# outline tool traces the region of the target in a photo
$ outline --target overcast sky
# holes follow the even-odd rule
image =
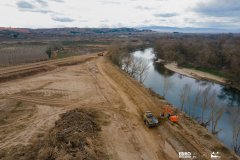
[[[240,29],[240,0],[0,0],[0,27],[25,28],[44,28],[77,27],[81,28],[84,27],[131,27],[156,26],[183,27],[192,27],[230,29]]]

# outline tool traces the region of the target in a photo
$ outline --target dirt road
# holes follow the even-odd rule
[[[58,115],[74,108],[91,108],[106,113],[100,116],[99,120],[102,124],[102,128],[101,137],[105,143],[104,145],[107,152],[108,159],[125,160],[135,160],[179,159],[179,152],[190,152],[199,159],[210,159],[210,155],[215,144],[225,146],[213,136],[209,135],[210,139],[200,139],[201,135],[197,135],[197,130],[203,134],[209,134],[209,132],[202,128],[178,110],[175,108],[171,108],[178,114],[180,119],[179,124],[172,124],[166,119],[160,121],[158,127],[148,129],[142,120],[142,115],[144,111],[150,110],[159,118],[164,104],[168,104],[166,101],[157,99],[150,94],[148,89],[119,68],[115,66],[104,57],[98,57],[97,54],[88,54],[90,55],[79,56],[67,59],[44,63],[31,64],[29,68],[25,66],[22,68],[13,67],[6,70],[0,70],[6,78],[6,74],[15,74],[15,73],[33,69],[47,65],[51,66],[51,70],[42,72],[31,76],[6,82],[0,84],[0,149],[22,144],[26,145],[31,143],[38,138],[38,134],[46,134],[50,128],[54,126],[55,121],[59,119]],[[228,154],[221,154],[225,158],[230,155],[233,155],[231,150]],[[66,63],[71,66],[65,66]],[[207,143],[211,140],[211,144]]]

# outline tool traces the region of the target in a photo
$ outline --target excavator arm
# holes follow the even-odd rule
[[[164,117],[164,114],[166,110],[167,110],[169,114],[168,115],[169,120],[171,120],[173,122],[177,122],[178,120],[178,116],[174,115],[173,114],[172,110],[166,106],[164,104],[163,110],[163,114],[162,112],[161,117]]]
[[[167,107],[164,105],[163,112],[164,114],[166,110],[170,113],[168,114],[173,114],[172,110]]]

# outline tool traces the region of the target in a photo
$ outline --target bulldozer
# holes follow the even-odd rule
[[[168,105],[165,106],[164,104],[163,113],[159,116],[162,118],[164,118],[164,115],[167,110],[168,112],[167,118],[171,121],[174,122],[178,122],[178,116],[177,115],[173,115],[173,114],[172,110],[168,107]]]
[[[103,53],[99,53],[98,56],[103,56]]]

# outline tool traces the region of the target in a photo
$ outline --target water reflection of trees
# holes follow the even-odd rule
[[[197,80],[196,78],[195,83],[196,83],[200,85],[201,86],[207,86],[211,87],[215,85],[213,84],[215,83],[203,80]]]
[[[222,100],[226,100],[229,105],[232,106],[240,106],[240,90],[238,90],[228,86],[222,86],[222,88],[218,96],[218,98]]]
[[[162,64],[154,62],[153,64],[154,68],[154,70],[156,70],[159,74],[164,75],[165,74],[169,77],[175,74],[176,73],[170,70],[167,70]],[[166,73],[164,72],[167,71]]]
[[[181,75],[183,74],[178,74],[178,78],[181,79],[182,79],[186,76]]]

